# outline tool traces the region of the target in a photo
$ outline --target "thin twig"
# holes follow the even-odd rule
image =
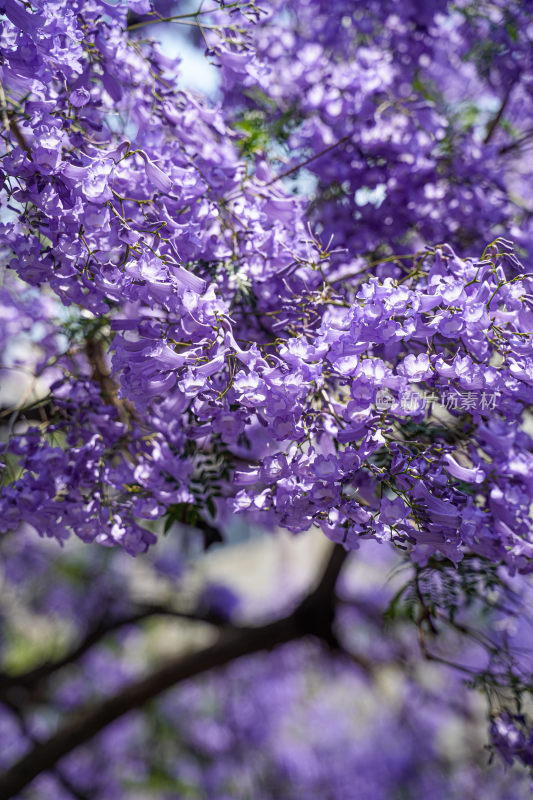
[[[184,14],[176,15],[165,17],[159,17],[134,23],[127,26],[124,30],[127,31],[135,30],[139,28],[162,23],[176,22],[215,12],[220,9],[214,8],[202,10],[198,9],[197,11]]]
[[[486,135],[484,139],[484,144],[489,144],[495,131],[501,120],[509,100],[514,84],[511,82],[503,98],[498,111],[487,127]]]
[[[276,177],[265,183],[260,184],[261,188],[267,187],[284,178],[298,171],[310,163],[328,153],[345,142],[349,140],[350,136],[346,135],[333,144],[327,147],[321,151],[311,156],[289,169],[277,175]]]

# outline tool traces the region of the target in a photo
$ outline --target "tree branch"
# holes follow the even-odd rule
[[[99,384],[103,400],[117,409],[120,420],[125,423],[129,423],[132,419],[138,419],[137,414],[133,404],[126,399],[120,398],[118,392],[119,388],[115,380],[111,376],[105,360],[105,353],[102,340],[88,337],[85,343],[85,352],[92,369],[91,379]]]
[[[107,622],[101,622],[91,629],[82,640],[63,656],[55,661],[47,661],[23,673],[11,675],[6,673],[0,674],[0,699],[4,698],[13,688],[34,689],[53,674],[76,661],[108,635],[115,632],[124,627],[132,625],[154,616],[169,616],[188,621],[197,622],[220,626],[220,624],[209,615],[183,612],[164,606],[155,605],[144,608],[135,613]]]
[[[51,771],[62,786],[67,791],[77,800],[91,800],[88,796],[72,783],[59,767],[55,766]],[[6,705],[14,715],[17,721],[22,734],[33,744],[37,744],[39,742],[31,731],[20,709],[10,703],[6,703]]]
[[[0,797],[5,800],[15,797],[41,773],[53,769],[62,758],[97,735],[113,722],[157,697],[166,690],[184,681],[217,667],[221,667],[241,657],[273,648],[309,635],[317,636],[331,646],[336,647],[337,643],[332,629],[335,606],[335,585],[347,555],[346,551],[337,544],[332,551],[322,576],[315,589],[287,616],[260,627],[226,630],[216,643],[198,652],[171,659],[145,677],[133,682],[115,695],[79,712],[46,741],[38,744],[0,777]]]

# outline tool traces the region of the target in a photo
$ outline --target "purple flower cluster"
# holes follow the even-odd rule
[[[275,0],[253,35],[257,63],[264,68],[254,83],[247,77],[245,96],[240,85],[225,87],[232,104],[253,114],[262,113],[266,123],[288,117],[286,156],[289,168],[302,158],[318,185],[312,217],[337,244],[347,246],[351,253],[406,252],[428,242],[447,242],[473,256],[487,231],[511,236],[532,253],[529,214],[531,199],[530,165],[524,150],[530,140],[533,17],[531,3],[503,0],[488,4],[452,4],[444,0],[427,3],[376,0],[358,9],[348,0],[332,6],[318,0]]]
[[[505,761],[510,765],[516,759],[529,766],[533,765],[533,734],[525,728],[526,721],[522,715],[512,715],[507,712],[502,712],[493,719],[490,728],[492,742]]]
[[[236,482],[251,484],[236,495],[236,509],[271,509],[280,524],[298,532],[317,521],[331,538],[354,548],[361,534],[414,543],[417,557],[425,558],[438,550],[458,562],[465,547],[493,560],[506,560],[512,569],[526,570],[531,545],[529,517],[531,438],[519,430],[522,411],[529,404],[531,373],[531,311],[526,301],[530,278],[521,278],[516,261],[502,242],[488,251],[493,256],[477,262],[460,260],[447,246],[424,258],[401,280],[372,278],[362,284],[352,304],[330,304],[314,334],[288,339],[278,352],[284,366],[258,367],[232,382],[236,397],[268,422],[270,452],[259,466],[236,474]],[[479,390],[500,392],[499,409],[450,410],[447,418],[427,417],[423,403],[407,413],[399,401],[411,382],[423,383],[430,392]],[[385,415],[377,412],[373,399],[381,386],[398,398]],[[438,426],[429,440],[423,424]],[[409,432],[415,426],[419,437],[410,441]],[[292,446],[285,450],[282,442],[290,437]]]
[[[32,286],[48,285],[66,306],[76,306],[115,330],[115,370],[120,373],[121,393],[137,406],[134,412],[116,415],[118,402],[109,402],[113,391],[101,387],[108,370],[105,353],[75,366],[81,382],[73,380],[69,359],[62,361],[67,378],[51,389],[51,403],[63,416],[61,423],[40,431],[25,431],[10,443],[7,451],[21,458],[22,477],[14,482],[9,473],[2,501],[7,527],[28,520],[43,534],[64,538],[73,527],[83,539],[108,543],[122,541],[132,553],[143,549],[155,537],[138,526],[132,516],[151,517],[166,505],[193,500],[187,484],[194,465],[183,457],[189,431],[179,422],[207,379],[219,373],[232,353],[241,352],[232,335],[228,317],[233,299],[248,291],[249,284],[290,268],[294,253],[285,238],[304,233],[298,201],[272,189],[259,195],[253,182],[244,183],[244,170],[221,114],[190,95],[174,89],[163,74],[172,65],[151,46],[144,52],[123,34],[127,9],[96,2],[69,5],[41,3],[33,14],[13,0],[3,7],[7,18],[2,24],[3,82],[10,122],[7,134],[7,151],[2,160],[3,202],[16,212],[16,219],[5,224],[4,241],[11,254],[7,264]],[[65,433],[68,451],[48,441],[59,429]],[[69,419],[62,410],[65,403],[77,409]],[[222,406],[215,427],[226,425]],[[173,391],[180,373],[182,389]]]
[[[152,45],[141,46],[121,33],[126,10],[95,2],[80,4],[59,15],[56,7],[44,2],[32,14],[13,0],[5,5],[3,83],[11,121],[3,167],[5,202],[18,210],[18,220],[6,223],[6,242],[13,253],[8,265],[32,285],[47,284],[66,305],[76,305],[105,328],[114,354],[110,378],[105,354],[88,345],[78,357],[77,379],[69,373],[51,386],[50,402],[56,415],[39,428],[18,431],[7,445],[8,460],[16,457],[15,477],[8,477],[0,501],[4,530],[25,522],[62,541],[73,529],[83,540],[123,544],[132,554],[144,550],[156,537],[136,521],[164,516],[177,506],[200,503],[221,521],[235,509],[297,533],[319,523],[330,538],[356,549],[360,537],[372,536],[410,547],[418,563],[438,552],[458,563],[468,551],[508,565],[510,571],[529,571],[533,549],[529,512],[531,500],[531,437],[521,429],[533,382],[531,346],[533,284],[504,238],[496,240],[479,259],[460,259],[448,245],[384,264],[379,278],[356,264],[355,271],[305,228],[302,202],[274,184],[266,160],[258,158],[251,174],[221,113],[171,85],[165,76],[171,66]],[[373,51],[363,49],[344,81],[369,104],[375,91],[397,91],[398,67],[388,63],[381,22]],[[451,408],[445,416],[425,407],[404,409],[400,399],[414,382],[431,393],[480,391],[499,394],[498,408]],[[345,118],[342,102],[360,108],[350,94],[327,89],[332,80],[301,70],[310,87],[320,86],[331,124]],[[385,387],[394,399],[386,415],[375,410],[374,396]],[[337,71],[336,62],[315,52],[312,62]],[[409,14],[404,28],[393,35],[414,36]],[[424,144],[410,134],[409,142],[422,158]],[[337,154],[319,161],[336,171]],[[291,51],[286,42],[280,64]],[[213,491],[207,485],[206,462]]]

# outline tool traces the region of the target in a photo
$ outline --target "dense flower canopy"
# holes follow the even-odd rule
[[[530,591],[526,576],[533,570],[533,443],[530,420],[533,395],[533,246],[531,168],[527,162],[533,95],[533,4],[526,2],[338,2],[334,8],[320,0],[275,0],[265,11],[247,3],[215,3],[188,13],[144,0],[114,4],[100,0],[1,0],[2,249],[5,275],[0,294],[3,375],[26,369],[40,390],[2,411],[9,423],[1,458],[0,531],[26,542],[29,530],[64,543],[73,534],[86,543],[121,547],[130,555],[144,554],[162,533],[198,529],[206,545],[222,540],[238,512],[250,523],[299,533],[318,525],[329,539],[352,551],[368,538],[390,543],[409,559],[417,576],[451,570],[504,599]],[[154,24],[171,20],[190,27],[220,71],[216,104],[179,84],[179,65],[147,37]],[[493,739],[506,758],[531,763],[526,717],[507,708],[492,719]],[[528,686],[528,668],[519,660],[506,668],[509,685]]]
[[[18,220],[5,223],[5,243],[14,253],[8,265],[36,287],[47,283],[64,305],[80,308],[80,324],[93,327],[84,346],[45,353],[60,375],[51,385],[51,403],[62,415],[43,430],[29,428],[7,445],[24,473],[3,491],[3,526],[30,521],[42,534],[64,539],[73,528],[83,540],[122,544],[136,554],[155,539],[138,522],[204,503],[210,515],[226,513],[202,474],[207,458],[211,481],[236,510],[265,512],[269,522],[297,532],[319,522],[330,537],[354,548],[361,533],[413,544],[417,558],[440,552],[458,562],[465,548],[524,572],[530,558],[531,438],[520,429],[533,384],[531,280],[505,239],[499,239],[476,258],[461,259],[448,245],[429,248],[412,257],[401,253],[375,275],[357,260],[355,265],[305,227],[305,204],[282,189],[260,157],[253,169],[241,158],[223,115],[169,84],[162,57],[120,33],[127,11],[87,2],[63,14],[50,2],[31,14],[14,3],[6,4],[4,87],[13,106],[11,138],[3,163],[6,203],[20,212]],[[372,110],[374,127],[384,140],[401,125],[385,117],[372,92],[393,93],[394,65],[378,35],[373,54],[344,66],[344,79]],[[387,218],[386,202],[402,208],[412,203],[418,222],[422,219],[411,182],[397,178],[411,198],[408,203],[387,190],[383,204],[365,203],[372,217]],[[344,139],[353,149],[367,126],[359,120],[358,103],[348,90],[342,98],[357,114],[357,132],[345,128]],[[298,125],[291,148],[307,147],[306,130],[320,121],[321,113]],[[400,146],[402,163],[423,182],[425,195],[433,184]],[[419,427],[440,403],[448,412],[427,435]],[[341,101],[328,99],[324,115],[347,122]],[[445,226],[432,234],[454,234],[448,209],[431,211]],[[103,343],[112,335],[113,379],[107,378]],[[388,414],[376,409],[376,391],[390,389]],[[321,160],[331,170],[352,151],[348,147]],[[357,252],[342,223],[335,231],[350,255]],[[268,73],[277,100],[280,81],[272,78],[281,56],[258,73]],[[419,161],[424,157],[419,134],[405,134]],[[339,182],[374,187],[364,172]],[[350,206],[350,227],[360,233],[364,226]],[[442,126],[426,139],[437,152]],[[50,433],[66,436],[67,451],[50,439]],[[356,77],[376,70],[369,89]],[[422,110],[416,106],[413,116],[409,123],[420,127]],[[341,137],[331,129],[318,148]],[[396,33],[408,38],[413,33],[407,21]],[[320,88],[335,80],[321,73]],[[485,239],[488,222],[476,218]]]

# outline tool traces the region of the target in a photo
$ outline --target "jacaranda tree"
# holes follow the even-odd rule
[[[248,2],[205,1],[200,7],[147,0],[0,0],[1,218],[3,279],[0,293],[3,381],[10,390],[25,381],[15,400],[2,399],[0,531],[5,586],[0,683],[1,798],[266,798],[522,798],[533,759],[531,613],[533,466],[533,189],[528,149],[533,139],[533,3],[528,0],[368,0],[272,0],[265,9]],[[251,531],[284,529],[296,535],[316,526],[334,544],[322,574],[304,597],[278,598],[260,620],[239,616],[239,599],[231,585],[207,585],[194,595],[186,592],[187,554],[230,539],[237,523]],[[158,30],[177,25],[219,70],[215,100],[181,88],[179,63],[157,47]],[[218,631],[211,644],[155,662],[148,654],[152,621],[171,616]],[[447,758],[438,742],[447,723],[466,732],[473,723],[475,689],[484,699],[490,737],[483,755]],[[393,563],[400,571],[396,588],[363,592],[341,576],[347,559],[386,572]],[[21,621],[53,615],[67,625],[65,640],[51,651],[31,643]],[[139,596],[135,575],[144,567],[170,590],[165,600]],[[382,685],[386,668],[404,676],[393,703]]]

